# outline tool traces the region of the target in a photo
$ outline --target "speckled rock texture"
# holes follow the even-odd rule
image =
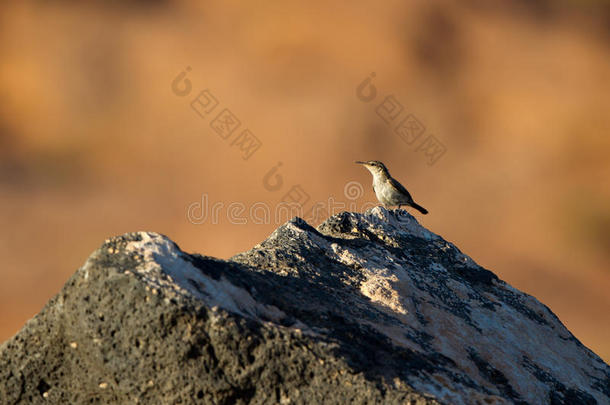
[[[106,241],[69,280],[61,291],[16,336],[0,345],[0,404],[50,403],[55,404],[237,404],[241,403],[322,404],[368,403],[445,404],[610,404],[610,367],[577,340],[545,305],[502,281],[460,252],[455,246],[422,227],[404,210],[389,211],[377,206],[363,214],[346,212],[333,216],[316,229],[297,218],[281,226],[261,244],[226,261],[181,251],[175,243],[160,234],[142,232],[123,235]]]

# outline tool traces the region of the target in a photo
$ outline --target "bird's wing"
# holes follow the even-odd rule
[[[390,177],[387,180],[391,186],[392,186],[406,196],[408,200],[413,201],[411,196],[404,186],[403,186],[397,181],[395,179]]]

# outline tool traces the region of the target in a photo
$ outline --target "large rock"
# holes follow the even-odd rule
[[[147,404],[170,403],[346,403],[481,404],[524,403],[537,404],[610,404],[610,367],[574,337],[545,305],[503,282],[459,251],[455,246],[422,227],[407,212],[375,208],[364,214],[342,213],[327,220],[317,230],[297,218],[283,225],[261,244],[227,261],[182,252],[169,238],[153,233],[133,233],[107,240],[71,278],[57,296],[14,337],[0,346],[0,403],[140,403]]]

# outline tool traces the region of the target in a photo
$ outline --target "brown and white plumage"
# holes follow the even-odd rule
[[[428,214],[427,210],[415,202],[410,194],[405,187],[392,177],[384,164],[379,161],[357,161],[356,163],[364,165],[370,171],[373,176],[373,186],[377,199],[385,206],[398,206],[399,208],[403,205],[409,206],[414,208],[423,214]]]

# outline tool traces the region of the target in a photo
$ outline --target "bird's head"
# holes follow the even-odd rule
[[[362,165],[374,175],[389,175],[388,169],[386,167],[381,161],[371,160],[369,161],[358,161],[354,162]]]

